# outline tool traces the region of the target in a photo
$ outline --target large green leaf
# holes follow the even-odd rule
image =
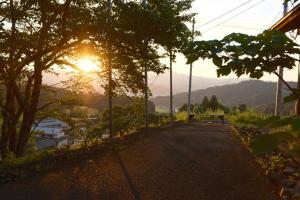
[[[278,142],[277,138],[272,135],[261,135],[263,136],[259,136],[254,140],[252,145],[251,146],[252,152],[256,155],[261,155],[266,153],[271,152],[277,148]]]
[[[217,67],[221,67],[223,62],[222,60],[223,59],[217,56],[214,56],[213,58],[213,62]]]
[[[293,131],[295,131],[300,132],[300,118],[298,117],[296,118],[295,118],[291,121],[291,125],[293,129]]]
[[[269,153],[275,150],[280,142],[286,141],[292,138],[293,137],[290,133],[284,132],[276,132],[278,133],[263,135],[261,135],[254,139],[254,140],[251,146],[252,152],[256,155],[260,155],[264,154]]]

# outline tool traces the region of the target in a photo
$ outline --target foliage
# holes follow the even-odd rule
[[[298,2],[298,0],[284,0],[284,3],[287,3],[292,2],[293,4]]]
[[[233,123],[240,126],[251,126],[261,128],[278,128],[282,127],[287,126],[292,130],[290,131],[298,132],[299,130],[300,118],[295,116],[289,116],[280,118],[275,116],[258,113],[254,111],[248,110],[248,111],[232,116],[231,119],[232,123]]]
[[[192,22],[192,18],[196,14],[188,12],[191,9],[193,0],[175,0],[171,1],[167,0],[162,0],[158,1],[156,0],[156,8],[160,12],[160,16],[163,20],[159,24],[159,30],[160,30],[158,39],[160,44],[167,50],[172,59],[174,59],[172,52],[181,51],[185,48],[189,41],[192,36],[192,32],[190,31],[186,25],[187,22]]]
[[[298,117],[276,117],[262,114],[251,111],[246,112],[238,114],[240,115],[232,116],[231,119],[232,123],[241,127],[249,127],[268,129],[269,131],[268,133],[260,135],[256,135],[256,137],[254,137],[250,147],[253,153],[257,155],[262,155],[274,151],[280,144],[285,143],[293,143],[300,135],[300,128],[299,130],[300,118]]]
[[[178,110],[180,111],[178,112],[187,112],[188,105],[185,103],[185,104],[181,106]],[[194,104],[191,104],[190,107],[191,110],[194,110],[195,106]]]
[[[0,8],[1,15],[0,38],[1,43],[0,47],[1,51],[0,61],[0,79],[2,79],[5,87],[5,99],[0,102],[1,112],[3,118],[1,143],[1,155],[5,158],[9,151],[21,157],[24,154],[31,131],[31,127],[34,121],[35,114],[45,106],[38,108],[39,97],[41,92],[42,78],[43,73],[47,71],[51,71],[53,65],[61,63],[68,50],[77,45],[86,38],[81,34],[84,30],[88,30],[89,23],[85,23],[91,19],[90,12],[83,6],[88,5],[93,1],[77,1],[67,0],[63,2],[47,0],[43,1],[33,0],[28,1],[12,1],[1,3]]]
[[[293,138],[294,137],[290,134],[285,132],[277,132],[277,133],[262,135],[259,136],[255,138],[251,146],[252,152],[257,155],[262,155],[268,153],[270,153],[276,149],[277,147],[281,142],[289,140]]]
[[[209,106],[211,107],[209,108],[213,110],[211,111],[216,111],[217,110],[219,105],[217,97],[214,95],[213,95],[210,100]]]
[[[114,106],[113,109],[113,131],[115,134],[128,132],[131,130],[141,127],[143,127],[144,123],[144,103],[143,99],[137,98],[130,105],[126,106]],[[165,122],[165,116],[162,114],[158,114],[153,112],[149,114],[149,122],[151,126],[153,126],[161,124]],[[108,129],[109,127],[109,110],[105,110],[102,115],[102,120],[101,129],[104,131]]]
[[[204,111],[208,109],[210,106],[210,102],[207,96],[206,95],[203,99],[201,104],[204,110]]]
[[[187,121],[188,117],[187,119],[187,114],[184,110],[184,112],[179,112],[175,113],[175,117],[177,121]]]
[[[246,111],[247,111],[247,105],[243,104],[240,104],[238,108],[240,113],[242,113]]]
[[[191,63],[200,58],[205,59],[212,59],[213,63],[218,67],[217,72],[217,76],[226,76],[233,72],[239,77],[242,75],[248,75],[252,78],[260,79],[265,73],[273,73],[279,77],[289,89],[292,93],[291,97],[287,98],[287,100],[293,100],[299,97],[299,89],[292,88],[277,72],[278,67],[283,67],[287,69],[295,68],[297,60],[294,55],[300,55],[300,50],[299,45],[286,36],[285,34],[279,31],[272,30],[268,30],[255,36],[251,36],[239,33],[233,33],[226,36],[221,40],[203,41],[194,41],[191,45],[185,52],[188,59],[188,63]]]
[[[143,81],[144,77],[144,61],[147,60],[148,70],[158,74],[165,70],[166,66],[160,63],[161,56],[158,50],[160,46],[176,49],[181,49],[188,39],[190,32],[185,23],[191,20],[192,14],[186,14],[191,7],[192,0],[160,1],[149,1],[146,9],[139,3],[135,1],[127,1],[115,0],[110,15],[106,0],[94,1],[96,0],[78,1],[71,0],[61,1],[44,0],[46,1],[31,0],[29,1],[16,1],[4,2],[0,4],[0,10],[3,14],[0,18],[0,46],[1,52],[0,61],[0,78],[5,86],[5,99],[0,101],[1,113],[3,117],[1,143],[1,153],[4,158],[11,152],[19,156],[23,155],[27,144],[36,113],[48,105],[38,106],[42,85],[42,75],[46,72],[55,72],[54,64],[63,67],[68,66],[75,69],[79,69],[73,61],[82,56],[90,56],[97,60],[97,64],[102,65],[103,69],[99,74],[102,78],[100,80],[106,92],[113,90],[114,94],[130,92],[136,94],[145,89]],[[109,62],[108,56],[112,56],[112,63],[114,80],[112,84],[108,85],[108,79],[110,72],[108,68]],[[86,78],[80,75],[70,80],[74,83]],[[81,88],[86,84],[76,84],[77,88]],[[70,103],[70,99],[66,101]]]
[[[229,108],[225,106],[220,103],[215,95],[214,94],[211,98],[211,100],[209,100],[207,96],[204,97],[201,104],[191,104],[191,111],[197,114],[214,114],[218,113],[225,114],[223,113],[228,114],[231,112]],[[187,104],[185,104],[177,110],[180,112],[187,112]]]

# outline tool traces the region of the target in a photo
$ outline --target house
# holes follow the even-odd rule
[[[52,118],[47,118],[42,120],[35,124],[32,128],[34,131],[39,132],[35,135],[36,145],[39,149],[43,149],[57,147],[61,147],[68,144],[68,138],[65,134],[66,130],[70,129],[70,126],[65,122],[58,119]]]

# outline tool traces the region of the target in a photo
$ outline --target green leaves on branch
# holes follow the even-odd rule
[[[233,33],[224,37],[222,40],[204,41],[197,41],[190,45],[189,49],[185,53],[188,59],[188,64],[200,58],[205,59],[212,59],[213,62],[218,68],[217,72],[218,76],[226,76],[233,72],[239,77],[242,75],[248,75],[252,78],[261,78],[265,72],[268,73],[274,73],[279,66],[289,69],[293,69],[297,60],[294,55],[300,54],[300,50],[299,46],[284,34],[278,31],[264,31],[264,32],[255,36],[251,36],[239,33]]]
[[[295,89],[294,87],[292,94],[289,95],[284,98],[284,102],[287,103],[292,102],[298,99],[300,99],[300,89]]]
[[[296,57],[300,54],[300,46],[281,32],[272,30],[268,30],[255,36],[251,36],[239,33],[233,33],[226,36],[221,40],[201,41],[196,41],[190,44],[185,53],[188,63],[191,63],[199,59],[212,59],[213,63],[218,67],[217,72],[217,76],[226,76],[233,73],[239,77],[243,75],[248,75],[252,78],[260,79],[265,73],[273,73],[279,76],[277,72],[278,67],[282,67],[288,69],[292,69],[296,66],[296,62],[299,61]],[[284,100],[288,101],[292,101],[299,98],[300,94],[299,90],[293,89],[282,79],[284,83],[291,91],[293,93]]]
[[[222,40],[219,41],[195,42],[192,53],[188,57],[188,63],[198,58],[212,58],[214,63],[218,68],[218,76],[229,75],[229,71],[235,73],[238,77],[244,74],[249,74],[251,78],[261,78],[264,72],[271,73],[275,71],[280,66],[290,69],[294,68],[297,59],[292,56],[300,53],[299,46],[290,39],[283,33],[276,31],[266,31],[256,36],[249,36],[245,34],[233,33],[227,36]]]

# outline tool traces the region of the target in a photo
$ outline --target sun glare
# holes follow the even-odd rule
[[[97,66],[97,65],[92,59],[88,58],[81,58],[78,62],[78,64],[79,68],[85,72],[90,72],[99,71],[99,66]]]

